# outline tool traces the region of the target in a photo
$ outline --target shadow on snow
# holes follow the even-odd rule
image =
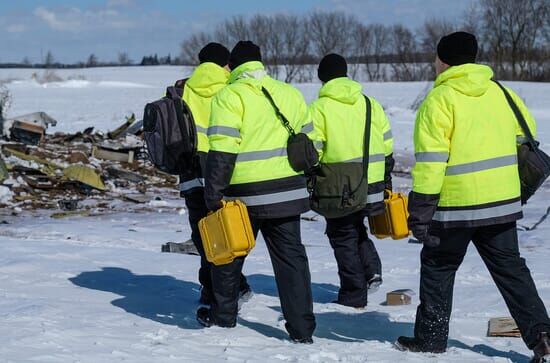
[[[110,302],[115,306],[135,315],[164,324],[177,326],[184,329],[198,329],[202,327],[195,321],[195,313],[198,302],[200,286],[193,282],[179,280],[167,275],[137,275],[126,269],[114,267],[106,267],[96,271],[84,272],[75,277],[69,279],[73,284],[85,288],[114,293],[123,297]],[[316,314],[317,326],[314,337],[344,342],[352,342],[375,341],[392,343],[401,335],[411,336],[413,332],[413,323],[391,321],[387,313],[373,311],[348,313],[335,311]],[[449,347],[469,350],[486,356],[507,358],[516,363],[529,362],[529,357],[513,351],[504,352],[482,344],[471,347],[459,341],[450,339]],[[274,277],[262,274],[254,274],[246,277],[254,293],[277,297],[277,290]],[[272,326],[239,318],[239,324],[268,337],[284,340],[288,339],[286,332]],[[331,302],[337,297],[338,287],[332,284],[320,283],[312,283],[313,301],[324,304]],[[270,308],[280,312],[279,306]]]

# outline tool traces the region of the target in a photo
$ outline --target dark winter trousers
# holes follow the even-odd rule
[[[191,227],[191,238],[200,255],[201,261],[201,265],[199,271],[199,281],[205,291],[202,292],[210,298],[212,296],[211,267],[211,263],[207,261],[199,230],[198,224],[201,219],[207,216],[208,210],[205,203],[204,196],[204,189],[200,188],[197,188],[185,194],[185,202],[188,210],[190,227]],[[245,277],[241,273],[241,281],[240,283],[241,289],[248,289],[248,285]]]
[[[315,328],[315,319],[313,312],[310,272],[306,252],[301,240],[299,215],[285,218],[271,219],[251,219],[252,225],[255,236],[261,231],[265,241],[271,259],[283,314],[286,320],[286,328],[291,338],[298,339],[311,337]],[[245,258],[237,258],[232,263],[220,266],[212,266],[212,278],[214,297],[211,312],[215,324],[223,326],[235,326],[238,309],[238,293],[239,277]]]
[[[473,242],[503,297],[512,316],[515,320],[528,347],[533,348],[537,341],[537,335],[542,331],[550,332],[550,322],[545,307],[538,294],[528,268],[519,253],[516,223],[512,223],[473,228],[445,229],[440,232],[441,244],[435,248],[424,246],[421,256],[420,304],[417,310],[415,329],[415,337],[432,349],[446,348],[447,343],[452,303],[455,274],[463,259],[470,241]]]
[[[367,294],[368,286],[367,282],[376,274],[381,275],[381,261],[374,245],[367,235],[367,230],[364,224],[364,212],[359,212],[346,217],[331,219],[326,219],[327,225],[326,232],[334,252],[338,267],[338,272],[340,280],[340,288],[338,298],[339,303],[347,306],[360,307],[367,305]]]

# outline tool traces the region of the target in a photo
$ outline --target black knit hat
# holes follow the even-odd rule
[[[261,52],[259,47],[251,41],[239,41],[232,50],[230,54],[229,61],[229,66],[231,70],[232,70],[243,64],[247,62],[254,61],[262,61]]]
[[[465,32],[455,32],[441,38],[437,47],[437,55],[441,61],[451,66],[461,65],[467,63],[475,63],[478,50],[478,45],[475,35]]]
[[[335,78],[343,77],[347,77],[347,62],[342,56],[337,54],[332,53],[325,56],[321,61],[318,68],[318,76],[321,81],[325,83]]]
[[[224,46],[218,43],[213,42],[206,44],[206,46],[202,48],[198,55],[200,63],[211,62],[216,64],[222,67],[226,66],[228,64],[229,56],[229,50]]]

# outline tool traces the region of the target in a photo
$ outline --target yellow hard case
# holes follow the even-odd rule
[[[245,256],[252,250],[255,245],[255,240],[246,206],[241,202],[237,200],[235,201],[223,201],[223,207],[217,211],[200,220],[199,227],[201,237],[207,260],[215,265],[222,265],[230,263],[237,257]]]
[[[407,220],[409,215],[407,205],[408,207],[408,198],[402,193],[393,193],[389,191],[389,198],[384,200],[385,206],[385,213],[368,218],[370,229],[373,235],[380,239],[390,237],[395,240],[402,239],[407,237],[411,234],[408,228]]]

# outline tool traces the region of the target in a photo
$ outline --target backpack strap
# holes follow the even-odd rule
[[[514,113],[517,120],[525,135],[530,146],[531,150],[536,150],[538,147],[538,142],[534,138],[524,117],[508,91],[502,84],[495,80],[492,81],[499,86],[503,92],[510,107]]]
[[[294,130],[290,124],[287,118],[282,114],[280,110],[275,103],[271,95],[264,86],[263,88],[262,86],[262,91],[271,104],[275,111],[277,116],[281,121],[283,125],[287,130],[290,136],[294,136],[296,134]]]

